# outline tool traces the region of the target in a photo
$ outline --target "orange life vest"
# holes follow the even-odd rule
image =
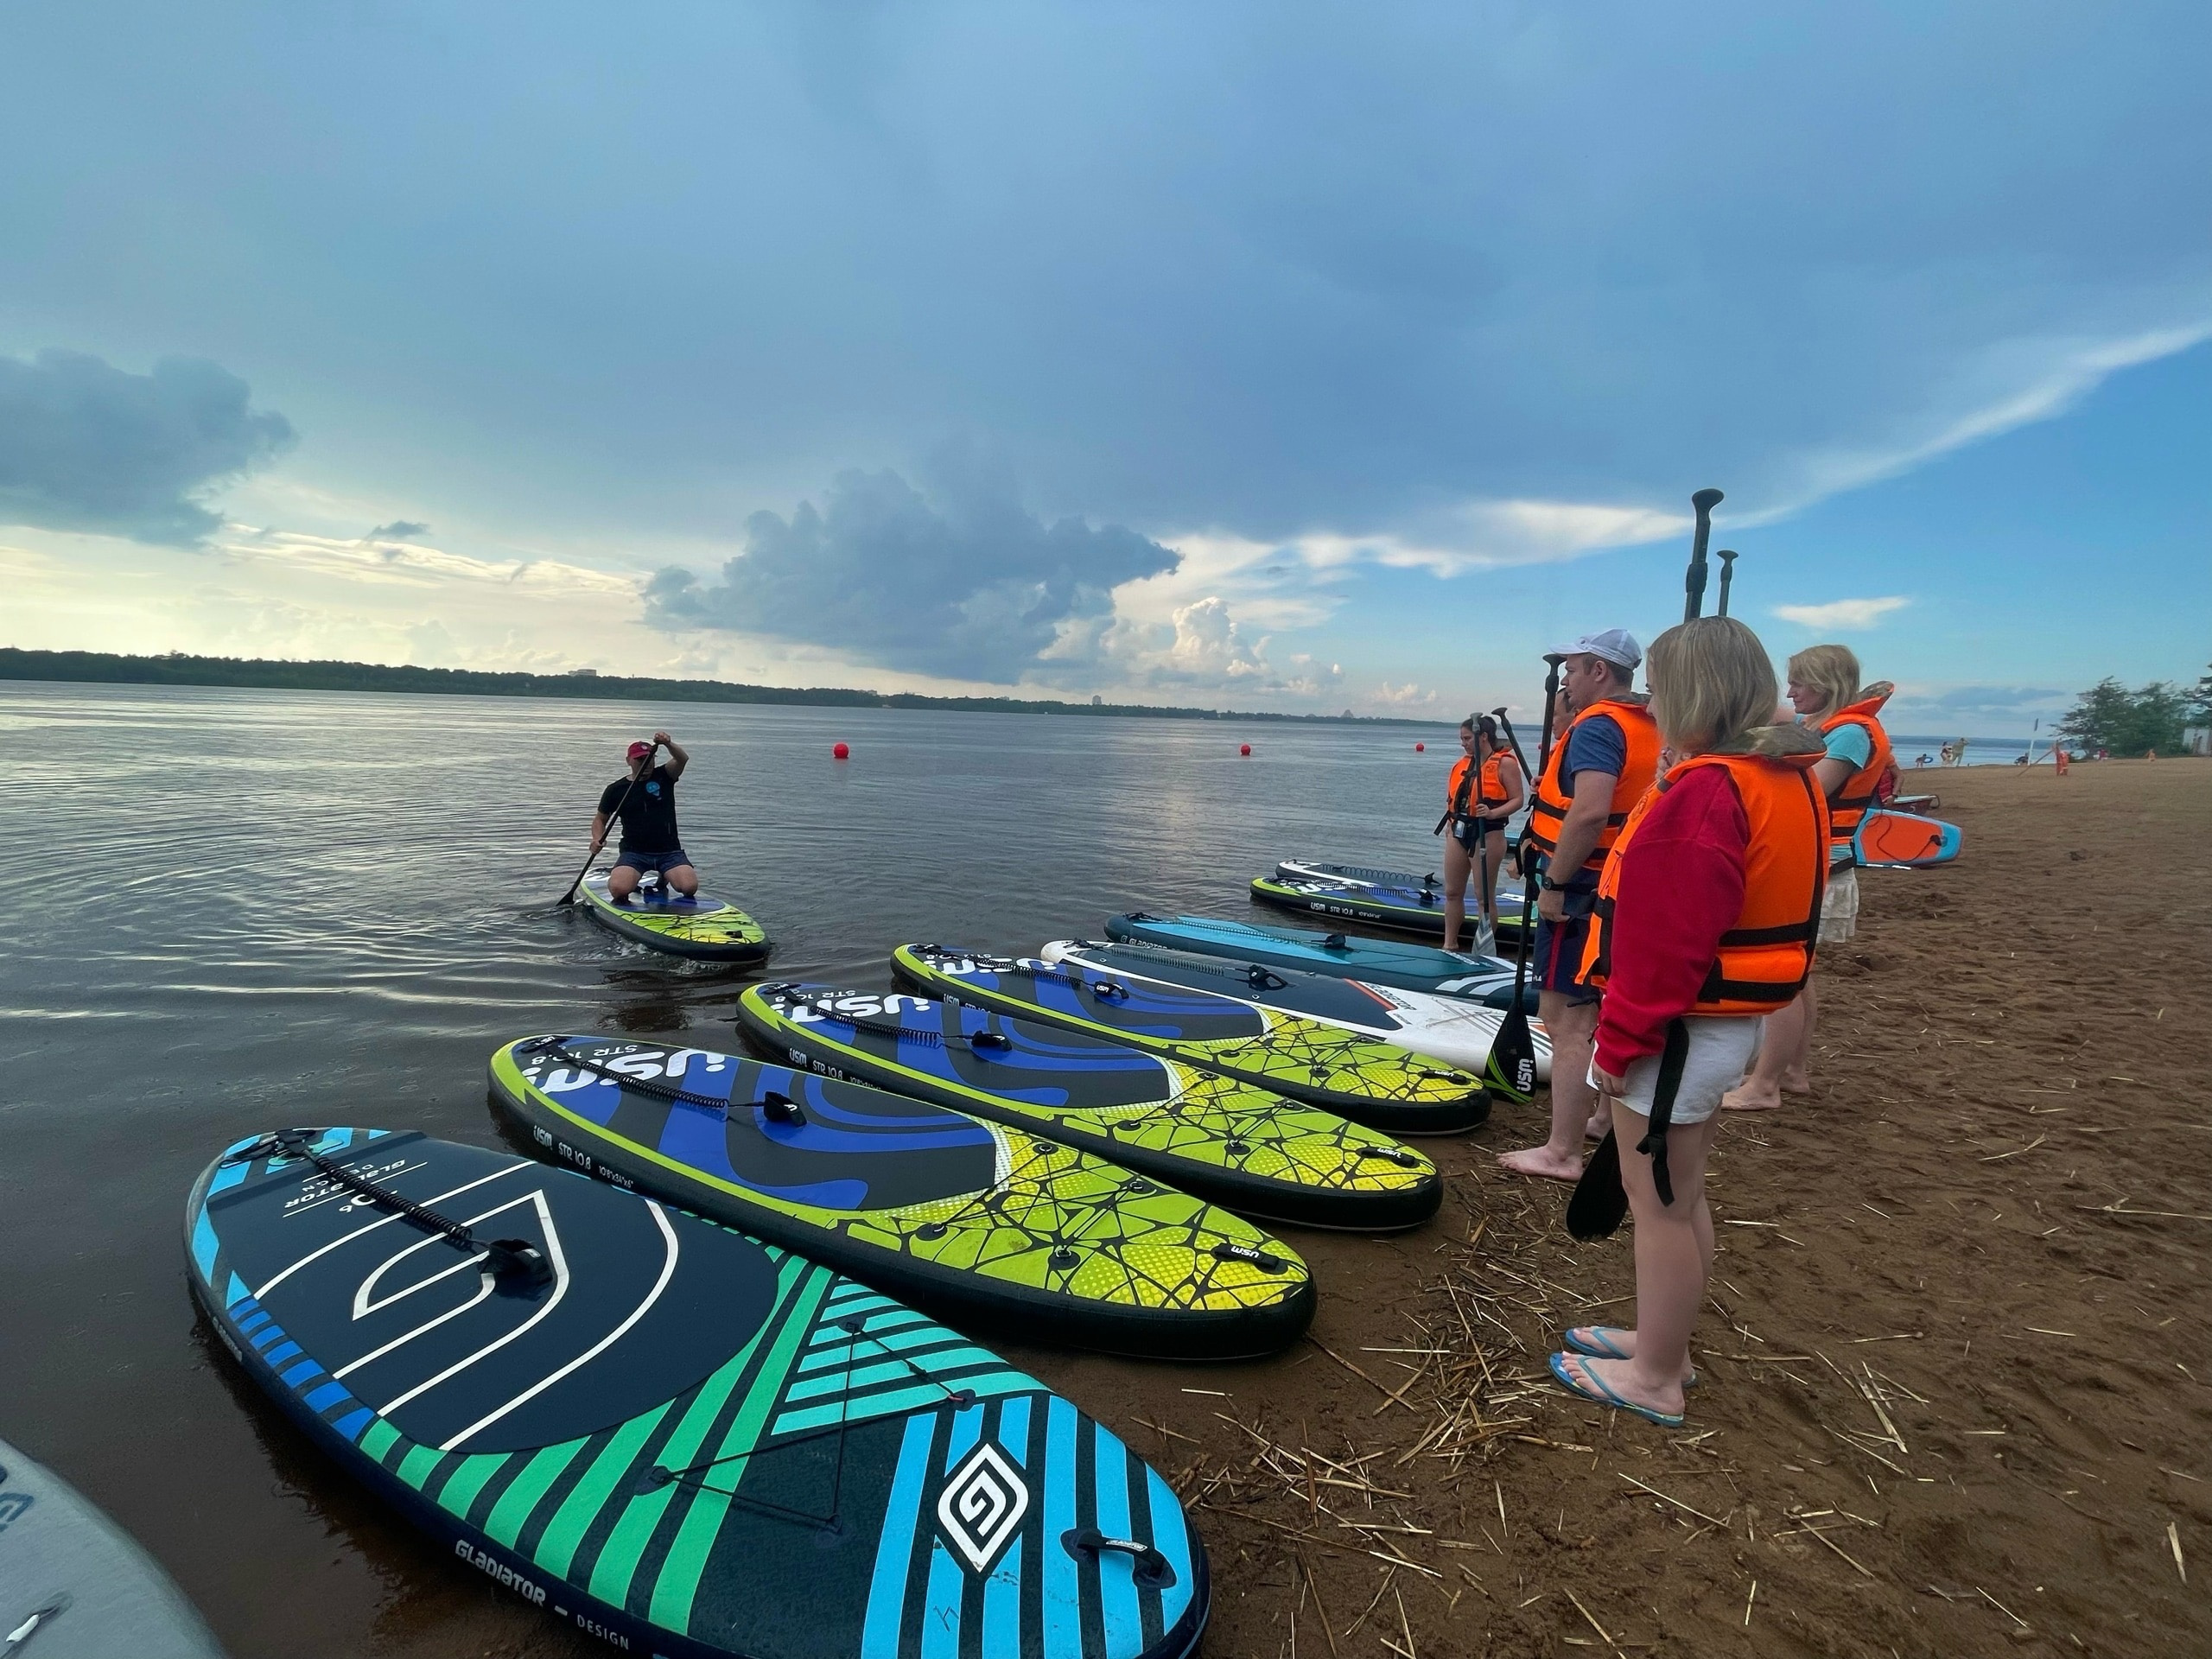
[[[1482,764],[1477,781],[1471,785],[1468,776],[1472,769],[1471,757],[1464,756],[1453,765],[1449,779],[1448,810],[1452,818],[1470,818],[1477,807],[1501,806],[1511,798],[1511,792],[1503,781],[1503,766],[1508,757],[1504,750],[1497,750]],[[1502,821],[1491,820],[1502,830]]]
[[[1626,743],[1626,761],[1615,785],[1608,817],[1584,869],[1595,872],[1604,869],[1635,804],[1649,790],[1656,776],[1662,741],[1646,705],[1642,702],[1608,697],[1578,714],[1554,746],[1536,786],[1527,830],[1528,837],[1548,858],[1553,852],[1572,798],[1563,791],[1560,773],[1573,731],[1583,721],[1602,715],[1611,716],[1621,728]]]
[[[1821,756],[1808,753],[1782,757],[1708,753],[1681,762],[1637,804],[1615,848],[1622,850],[1662,792],[1695,767],[1719,766],[1726,770],[1748,819],[1745,894],[1738,918],[1719,940],[1715,959],[1688,1014],[1706,1016],[1762,1014],[1787,1005],[1802,990],[1809,976],[1827,872],[1824,851],[1829,837],[1827,809],[1810,771]],[[1603,986],[1609,970],[1621,861],[1616,856],[1602,873],[1580,978],[1591,986]]]
[[[1892,689],[1886,682],[1867,689],[1858,701],[1821,719],[1818,728],[1823,734],[1846,724],[1859,726],[1871,741],[1867,764],[1853,772],[1830,800],[1831,832],[1830,862],[1832,867],[1853,861],[1852,838],[1867,811],[1879,804],[1878,788],[1883,779],[1894,766],[1892,747],[1877,715],[1891,694]]]

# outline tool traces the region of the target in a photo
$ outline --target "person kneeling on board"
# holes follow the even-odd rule
[[[1895,771],[1891,746],[1878,715],[1894,688],[1885,681],[1861,687],[1859,662],[1848,646],[1824,643],[1801,651],[1788,659],[1786,695],[1802,725],[1821,739],[1826,753],[1813,772],[1831,807],[1830,866],[1819,935],[1821,943],[1833,946],[1854,937],[1859,906],[1853,834],[1877,802],[1883,779]],[[1764,1046],[1748,1078],[1721,1102],[1726,1110],[1778,1109],[1783,1093],[1809,1093],[1811,1047],[1817,1015],[1816,986],[1809,979],[1801,996],[1765,1021]]]
[[[1818,736],[1796,725],[1770,726],[1777,691],[1771,663],[1752,631],[1735,619],[1708,617],[1681,624],[1654,640],[1649,658],[1650,708],[1676,761],[1630,816],[1604,874],[1583,970],[1587,982],[1605,988],[1589,1079],[1607,1102],[1635,1233],[1637,1316],[1633,1327],[1575,1327],[1548,1362],[1553,1376],[1572,1392],[1670,1427],[1681,1422],[1685,1385],[1694,1378],[1688,1346],[1710,1273],[1714,1239],[1704,1178],[1722,1095],[1741,1077],[1759,1041],[1762,1017],[1789,1003],[1808,981],[1826,881],[1829,812],[1811,771],[1824,752]]]
[[[1540,1014],[1554,1046],[1550,1133],[1545,1144],[1501,1154],[1498,1161],[1510,1173],[1571,1182],[1580,1178],[1586,1135],[1604,1133],[1597,1097],[1585,1079],[1599,1013],[1599,992],[1578,981],[1599,880],[1627,816],[1656,778],[1661,741],[1643,699],[1631,690],[1641,647],[1626,630],[1611,629],[1584,637],[1561,652],[1560,696],[1573,717],[1553,749],[1536,787],[1524,842],[1524,855],[1541,853],[1545,860],[1532,958],[1538,977]]]
[[[681,846],[676,810],[675,785],[688,765],[689,753],[664,731],[656,731],[651,742],[635,741],[627,747],[628,775],[606,786],[593,822],[591,851],[594,857],[604,844],[611,823],[618,817],[623,826],[616,861],[608,876],[608,897],[617,903],[628,901],[646,873],[656,873],[663,895],[695,896],[698,887],[698,874]],[[667,749],[667,762],[655,765],[652,755],[658,747]]]

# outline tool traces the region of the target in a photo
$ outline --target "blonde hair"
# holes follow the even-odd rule
[[[1819,713],[1829,715],[1857,701],[1861,689],[1860,664],[1849,647],[1838,644],[1821,644],[1800,651],[1789,659],[1787,673],[1789,680],[1821,690],[1827,699]]]
[[[1651,712],[1668,746],[1684,754],[1742,748],[1751,734],[1770,724],[1779,696],[1772,662],[1753,631],[1736,619],[1714,616],[1694,619],[1667,630],[1651,643],[1646,659]]]

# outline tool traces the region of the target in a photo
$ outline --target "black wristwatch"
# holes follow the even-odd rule
[[[1539,886],[1540,891],[1556,892],[1563,893],[1568,891],[1567,886],[1554,880],[1548,874],[1540,878]]]

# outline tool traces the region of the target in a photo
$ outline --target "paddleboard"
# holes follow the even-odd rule
[[[1288,928],[1264,927],[1231,919],[1195,916],[1157,917],[1139,911],[1108,918],[1104,930],[1109,940],[1135,942],[1283,969],[1295,969],[1472,1001],[1499,1008],[1510,1007],[1516,964],[1508,959],[1410,944]],[[1533,972],[1524,993],[1524,1007],[1533,1014],[1535,1006]]]
[[[1314,1309],[1311,1273],[1290,1248],[1228,1212],[1071,1147],[929,1103],[733,1055],[626,1039],[570,1036],[528,1038],[503,1046],[490,1061],[491,1094],[547,1154],[566,1164],[807,1255],[888,1292],[958,1317],[1018,1324],[1024,1335],[1117,1352],[1200,1358],[1243,1357],[1275,1351],[1303,1333]]]
[[[1366,866],[1294,860],[1280,861],[1274,872],[1277,880],[1401,890],[1417,895],[1427,893],[1437,895],[1440,931],[1442,885],[1436,873],[1416,874]],[[1524,911],[1525,895],[1517,882],[1502,881],[1497,896],[1497,932],[1509,939],[1516,938]]]
[[[480,1574],[586,1634],[667,1659],[918,1659],[950,1653],[981,1659],[1180,1659],[1195,1650],[1210,1602],[1205,1558],[1170,1488],[1105,1428],[985,1349],[834,1270],[571,1171],[405,1131],[339,1128],[299,1131],[327,1161],[317,1166],[262,1136],[235,1142],[200,1176],[185,1213],[191,1284],[216,1332],[251,1377],[325,1453],[429,1534],[465,1573]],[[348,1185],[361,1179],[470,1230],[465,1243]]]
[[[1487,1120],[1491,1103],[1478,1076],[1427,1060],[1335,1026],[1266,1007],[1218,990],[1134,982],[1032,958],[992,956],[933,945],[897,946],[892,969],[902,982],[929,995],[956,996],[1003,1014],[1071,1029],[1159,1053],[1185,1065],[1223,1074],[1395,1134],[1448,1134],[1471,1129]]]
[[[1231,995],[1270,1009],[1330,1025],[1480,1074],[1485,1066],[1505,1013],[1461,998],[1400,989],[1299,970],[1271,969],[1253,962],[1239,963],[1141,944],[1090,940],[1061,940],[1046,943],[1039,956],[1053,964],[1074,963],[1098,976]],[[1549,1080],[1551,1057],[1548,1037],[1540,1021],[1529,1024],[1540,1080]]]
[[[1948,862],[1959,855],[1963,837],[1958,827],[1942,821],[1902,811],[1878,809],[1866,812],[1853,838],[1853,855],[1859,866],[1876,868],[1919,868]]]
[[[1250,886],[1251,897],[1258,902],[1307,914],[1352,920],[1366,925],[1440,937],[1445,927],[1441,890],[1417,886],[1395,886],[1269,875],[1255,878]]]
[[[765,963],[774,948],[758,921],[735,906],[702,893],[689,899],[652,887],[619,905],[608,896],[607,874],[594,872],[578,884],[579,899],[595,919],[622,937],[655,950],[687,958],[737,963]]]
[[[24,1659],[222,1659],[222,1651],[194,1609],[151,1557],[114,1522],[58,1476],[5,1440],[0,1440],[0,1656],[24,1655]]]
[[[749,986],[739,1000],[739,1022],[766,1052],[828,1076],[854,1077],[1045,1135],[1254,1217],[1320,1227],[1380,1231],[1420,1224],[1440,1205],[1441,1180],[1430,1160],[1386,1135],[1252,1085],[1084,1033],[1001,1015],[969,1003],[904,993],[856,992],[830,986],[773,982]]]

